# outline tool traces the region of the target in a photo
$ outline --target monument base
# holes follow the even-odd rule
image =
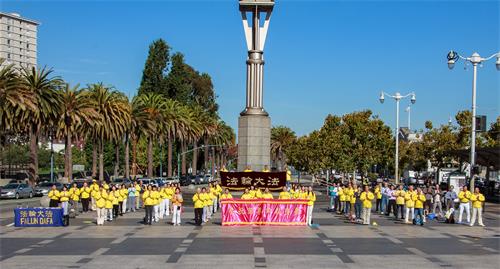
[[[238,128],[238,171],[243,171],[247,165],[250,166],[253,171],[262,171],[265,165],[270,165],[270,150],[271,136],[270,132],[271,128],[271,119],[267,114],[255,115],[243,115],[239,117]]]

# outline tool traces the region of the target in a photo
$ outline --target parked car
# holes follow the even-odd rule
[[[166,178],[165,181],[167,183],[176,183],[180,181],[176,178],[178,177],[168,177],[170,178]]]
[[[203,183],[208,183],[212,181],[213,179],[211,175],[209,174],[207,174],[204,176]]]
[[[32,187],[27,184],[23,183],[10,183],[2,187],[2,188],[0,192],[0,198],[4,199],[5,198],[17,198],[15,199],[24,198],[32,198],[34,195],[34,191]]]
[[[179,182],[181,186],[187,186],[191,184],[191,179],[187,176],[181,176]]]
[[[126,178],[115,178],[111,183],[111,184],[116,185],[121,185],[123,184],[128,185],[129,185],[133,182],[130,179]]]
[[[53,185],[56,185],[56,189],[60,191],[63,188],[63,184],[59,182],[43,182],[41,183],[35,187],[34,194],[37,196],[43,196],[48,194],[48,193],[51,189]]]
[[[167,184],[167,183],[166,179],[162,178],[157,178],[155,179],[154,179],[157,183],[159,187],[161,187]]]
[[[140,178],[142,179],[138,179],[138,181],[142,181],[145,186],[150,185],[158,187],[158,182],[157,184],[156,180],[147,178]]]

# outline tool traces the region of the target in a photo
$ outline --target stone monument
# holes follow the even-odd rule
[[[270,164],[270,138],[271,120],[268,114],[263,107],[263,68],[264,64],[263,51],[271,14],[274,6],[274,0],[239,0],[239,7],[242,17],[248,52],[246,79],[246,107],[240,114],[238,125],[238,171],[243,171],[248,164],[254,171],[261,171],[264,166]]]

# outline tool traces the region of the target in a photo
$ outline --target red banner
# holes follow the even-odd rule
[[[233,199],[221,200],[222,210],[222,226],[241,225],[273,225],[296,226],[306,225],[307,204],[308,200],[293,200],[255,199],[249,200]]]

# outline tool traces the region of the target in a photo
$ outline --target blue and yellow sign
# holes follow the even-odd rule
[[[14,208],[15,222],[15,227],[46,227],[63,226],[63,208]]]

